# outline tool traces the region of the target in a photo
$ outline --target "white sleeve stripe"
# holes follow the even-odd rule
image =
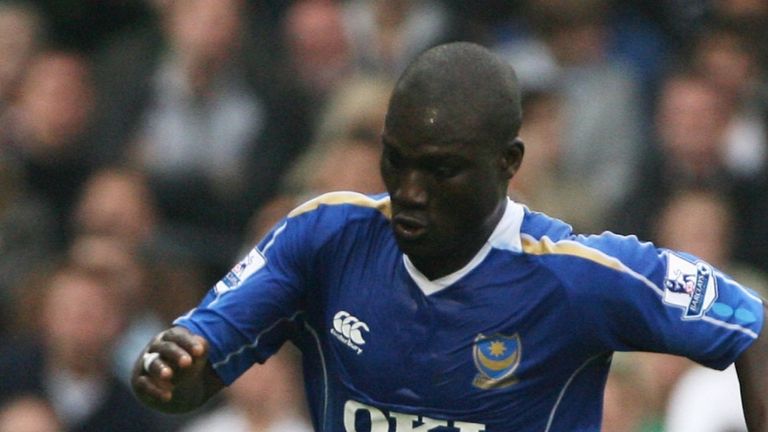
[[[260,252],[266,262],[266,253],[269,248],[273,245],[277,236],[283,232],[286,227],[287,223],[286,221],[285,223],[275,230],[272,237],[269,242],[265,245],[264,250]],[[232,289],[222,290],[216,292],[216,296],[206,307],[211,307],[215,305],[220,299],[224,294],[235,291],[241,284],[236,287]]]
[[[663,292],[659,286],[643,275],[639,273],[628,267],[622,263],[625,272],[629,274],[635,278],[641,281],[647,286],[654,290],[659,296],[663,297]]]
[[[709,316],[706,314],[700,319],[714,325],[732,330],[740,331],[754,339],[757,338],[757,333],[749,329],[739,325],[725,322]],[[663,299],[664,294],[662,290],[655,284],[647,278],[621,263],[624,268],[624,271],[642,281],[647,285],[654,289]],[[729,281],[742,290],[752,298],[763,304],[761,300],[750,293],[738,283],[729,278]],[[723,274],[718,272],[721,276]]]
[[[328,373],[325,358],[320,339],[315,329],[305,322],[305,326],[310,332],[317,346],[319,356],[321,361],[321,365],[323,373],[324,397],[322,422],[323,428],[322,430],[328,430],[326,423],[329,398],[329,394]]]
[[[565,384],[561,390],[555,403],[550,413],[546,427],[544,432],[549,432],[555,417],[558,408],[567,390],[577,375],[588,366],[592,362],[600,357],[605,355],[607,353],[601,353],[591,357],[584,362],[581,366],[574,371]],[[607,359],[611,359],[610,355]]]
[[[216,369],[230,362],[233,357],[241,355],[246,349],[253,349],[257,347],[262,336],[275,328],[276,326],[282,322],[290,322],[295,320],[299,314],[303,313],[303,311],[298,311],[289,317],[284,317],[277,320],[258,334],[253,342],[243,345],[238,349],[230,353],[222,360],[212,364],[213,368]]]
[[[700,320],[705,321],[720,327],[741,332],[754,339],[758,338],[758,334],[752,330],[744,327],[737,324],[729,323],[719,320],[708,315],[704,315]]]
[[[277,228],[273,234],[273,235],[269,242],[265,245],[263,251],[262,249],[262,254],[266,256],[267,251],[271,248],[274,243],[276,239],[285,229],[287,225],[287,221]]]
[[[524,252],[540,255],[555,254],[577,256],[624,273],[642,282],[663,298],[665,293],[660,287],[646,277],[626,265],[618,258],[586,245],[570,240],[563,240],[555,242],[545,236],[538,240],[528,235],[524,235],[523,240]],[[717,326],[741,332],[753,338],[758,337],[755,332],[742,326],[721,321],[705,315],[701,319]],[[730,282],[746,293],[748,297],[762,304],[762,300],[756,297],[737,282],[729,278],[725,278]],[[671,252],[662,251],[664,257]],[[717,275],[724,276],[719,271]]]
[[[175,319],[173,322],[174,325],[177,325],[180,320],[188,319],[197,309],[197,307],[196,307],[192,309],[184,315]]]
[[[721,272],[716,270],[717,275],[726,281],[734,285],[739,289],[749,298],[761,304],[764,302],[759,296],[757,296],[738,282],[733,279],[727,275]]]

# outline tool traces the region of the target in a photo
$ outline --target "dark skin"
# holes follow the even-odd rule
[[[442,56],[433,56],[405,73],[394,92],[389,108],[382,138],[383,150],[381,170],[392,204],[392,228],[399,247],[426,277],[435,279],[458,270],[468,263],[484,244],[503,215],[508,183],[520,167],[524,151],[523,143],[516,138],[519,125],[519,110],[514,102],[517,96],[499,90],[510,86],[509,76],[495,73],[503,67],[492,63],[483,70],[484,54],[459,65],[453,73]],[[132,380],[134,391],[147,405],[166,412],[186,412],[198,407],[224,387],[208,361],[207,340],[180,327],[174,327],[159,334],[147,347],[137,361]],[[768,336],[762,335],[737,360],[736,365],[741,385],[745,413],[750,432],[768,432]],[[142,355],[147,352],[158,352],[161,358],[152,362],[148,372],[143,370]],[[465,59],[464,53],[448,60]]]
[[[523,143],[517,140],[497,144],[478,141],[452,140],[440,132],[440,127],[408,116],[395,118],[391,114],[382,138],[383,148],[381,170],[383,179],[391,198],[392,208],[392,227],[400,249],[407,254],[417,268],[431,280],[454,272],[469,262],[489,237],[501,218],[505,209],[507,184],[519,167],[523,156]],[[421,137],[411,131],[427,131],[434,136]]]
[[[742,401],[745,417],[749,432],[768,432],[768,337],[764,330],[756,341],[745,351],[741,354],[736,363],[737,372],[741,389]],[[768,317],[768,309],[764,301],[764,311]]]
[[[506,203],[507,184],[519,167],[523,156],[523,143],[516,139],[496,144],[477,132],[466,136],[483,137],[476,140],[452,140],[456,135],[446,133],[429,118],[414,119],[394,106],[391,110],[383,137],[384,153],[380,170],[392,198],[393,227],[398,243],[422,272],[429,277],[436,278],[460,269],[473,257],[486,241],[502,216]],[[149,372],[144,372],[142,357],[136,361],[132,381],[134,390],[142,401],[153,408],[167,412],[186,412],[199,406],[224,387],[207,360],[207,341],[181,327],[174,327],[158,335],[148,346],[145,352],[158,352],[162,356],[151,364]],[[444,121],[451,123],[460,120],[448,116]]]
[[[147,405],[157,410],[169,413],[179,413],[188,412],[200,406],[222,389],[224,385],[214,371],[208,359],[208,343],[203,337],[193,334],[183,327],[173,327],[158,334],[144,350],[134,366],[131,383],[134,391],[138,398]],[[157,352],[161,357],[150,364],[149,371],[143,369],[142,355],[149,352]]]

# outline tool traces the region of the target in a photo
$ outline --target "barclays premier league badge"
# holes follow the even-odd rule
[[[700,261],[694,262],[672,253],[667,253],[667,272],[664,281],[663,301],[667,304],[679,307],[685,310],[681,319],[687,320],[700,319],[717,299],[717,286],[712,267]]]
[[[258,248],[253,248],[246,257],[233,267],[227,275],[216,284],[215,288],[216,292],[220,294],[226,291],[236,288],[243,281],[265,265],[266,260]]]

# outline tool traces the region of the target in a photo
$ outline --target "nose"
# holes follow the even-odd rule
[[[428,201],[428,191],[425,176],[417,170],[409,170],[401,175],[393,197],[402,207],[425,207]]]

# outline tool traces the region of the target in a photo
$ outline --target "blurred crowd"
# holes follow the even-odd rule
[[[134,358],[152,336],[193,306],[216,280],[279,219],[304,199],[330,190],[385,191],[378,174],[379,136],[392,82],[418,52],[445,41],[470,40],[491,48],[516,67],[523,91],[525,160],[508,193],[516,200],[570,222],[580,233],[612,230],[699,255],[754,289],[765,292],[768,268],[768,63],[768,2],[762,0],[253,0],[0,0],[0,432],[97,431],[309,431],[300,383],[300,356],[288,347],[264,365],[256,367],[201,412],[182,416],[159,415],[140,407],[126,386]],[[605,432],[744,432],[734,371],[715,373],[678,358],[653,354],[617,353],[605,397]]]

